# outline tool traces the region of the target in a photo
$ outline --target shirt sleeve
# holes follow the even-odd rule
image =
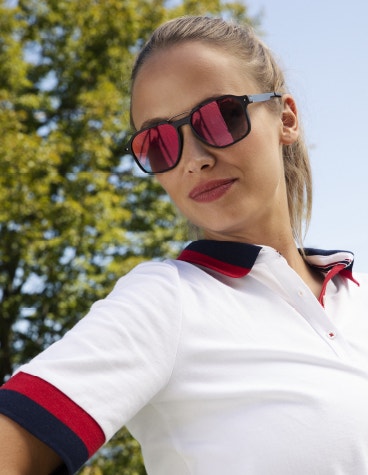
[[[89,313],[70,331],[60,340],[20,369],[0,390],[0,411],[17,422],[56,451],[64,461],[69,474],[74,473],[107,440],[143,407],[168,383],[174,366],[181,329],[182,314],[179,277],[175,266],[169,262],[141,264],[126,276],[120,279],[111,293],[104,299],[93,304]]]

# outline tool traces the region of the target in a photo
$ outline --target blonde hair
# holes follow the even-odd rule
[[[189,41],[198,41],[222,48],[245,62],[247,66],[247,73],[255,80],[262,92],[274,91],[282,93],[288,93],[283,72],[275,60],[270,50],[256,35],[252,27],[248,25],[241,25],[218,18],[199,16],[185,16],[166,22],[158,28],[144,46],[137,58],[132,71],[132,81],[133,83],[140,68],[148,57],[156,51],[177,44]],[[298,244],[302,248],[304,224],[306,230],[310,221],[312,205],[312,184],[310,164],[308,154],[303,135],[301,133],[295,143],[283,146],[283,156],[290,220],[294,238]]]

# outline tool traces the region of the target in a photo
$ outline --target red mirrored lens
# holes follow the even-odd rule
[[[173,167],[179,159],[180,144],[178,134],[175,128],[169,124],[162,124],[143,131],[136,135],[132,143],[132,151],[145,171],[154,173],[166,170]]]
[[[197,134],[209,144],[214,146],[223,147],[231,144],[246,136],[249,130],[248,122],[242,104],[236,99],[232,97],[224,97],[204,105],[193,113],[191,123],[193,128]]]

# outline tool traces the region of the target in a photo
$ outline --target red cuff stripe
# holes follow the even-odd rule
[[[105,436],[102,430],[98,424],[90,415],[53,385],[38,377],[21,372],[11,378],[3,387],[3,389],[13,390],[29,398],[53,415],[77,435],[84,443],[90,456],[96,452],[105,442]]]

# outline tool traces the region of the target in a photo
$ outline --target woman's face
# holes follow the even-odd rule
[[[248,136],[235,144],[221,149],[204,144],[195,137],[188,124],[181,127],[183,145],[180,163],[170,171],[155,176],[183,214],[194,224],[200,227],[207,239],[242,241],[267,244],[272,233],[290,232],[290,227],[282,155],[282,144],[294,141],[297,135],[296,111],[291,96],[284,96],[282,108],[270,108],[264,103],[250,104],[248,108],[252,129]],[[135,126],[139,130],[144,124],[172,118],[179,119],[187,115],[190,110],[206,99],[227,94],[240,95],[270,92],[261,90],[247,74],[245,65],[236,57],[219,48],[213,48],[199,42],[186,42],[154,53],[143,65],[137,74],[132,93],[132,115]]]

